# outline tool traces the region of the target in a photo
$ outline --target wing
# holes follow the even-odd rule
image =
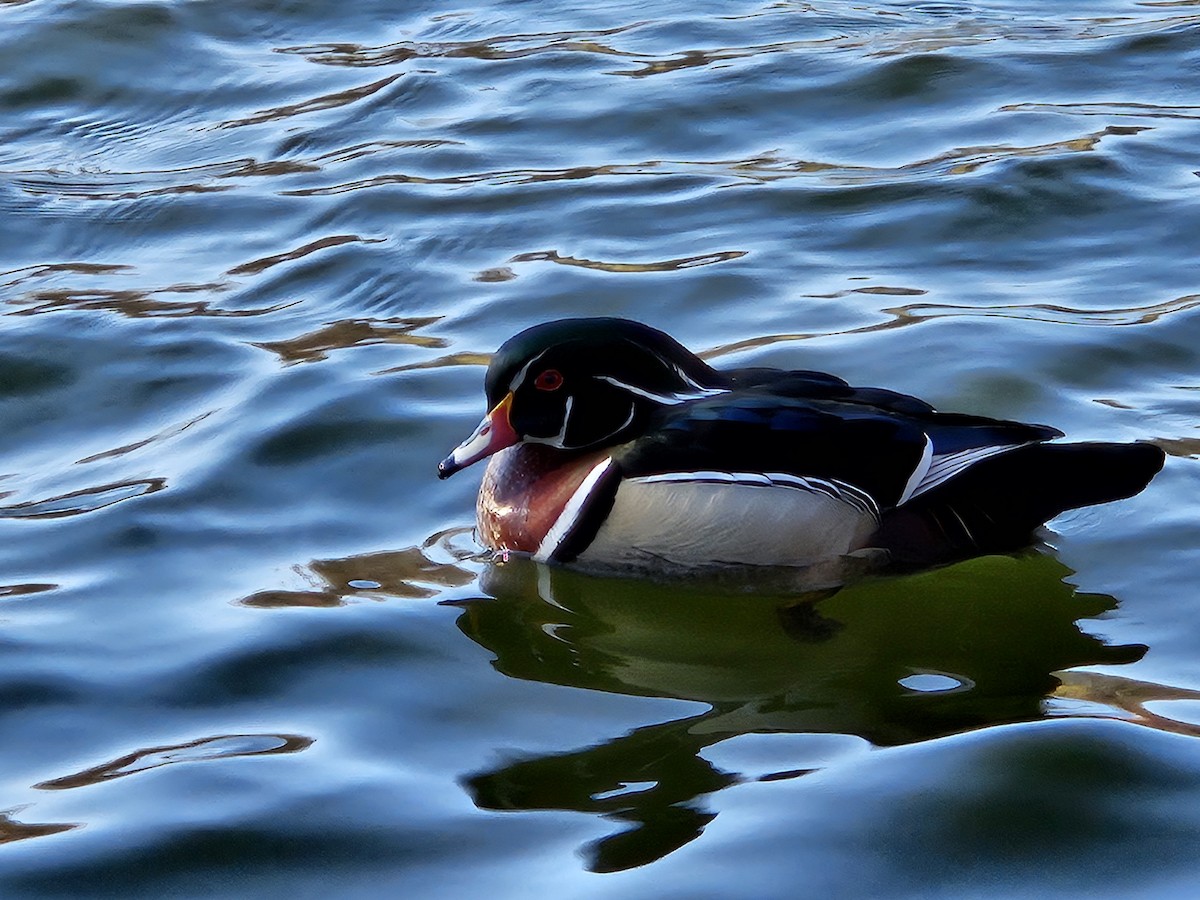
[[[875,508],[894,505],[926,452],[927,438],[918,424],[904,417],[867,407],[830,401],[806,400],[749,393],[715,397],[666,411],[658,427],[620,451],[617,460],[625,477],[661,476],[695,480],[771,481],[782,484],[795,479],[810,479],[819,490],[823,481],[830,490],[864,493]]]
[[[901,497],[901,504],[947,482],[982,461],[1017,448],[1061,437],[1063,433],[1055,428],[953,413],[934,413],[919,420],[930,441],[927,465],[921,465],[914,471],[906,493]]]
[[[858,492],[866,494],[877,510],[896,506],[951,479],[979,461],[1021,446],[1061,435],[1053,428],[954,414],[940,414],[915,399],[880,390],[882,405],[867,400],[874,389],[845,389],[857,396],[836,400],[780,396],[774,384],[769,394],[752,390],[718,396],[665,411],[658,427],[620,452],[616,458],[625,477],[657,476],[697,480],[757,481],[764,478],[782,484],[793,478],[827,482],[833,490],[846,492],[848,501]]]
[[[733,370],[725,373],[736,390],[763,391],[775,396],[803,400],[832,400],[917,416],[931,414],[936,411],[931,405],[914,397],[885,389],[853,387],[840,378],[822,372],[802,370],[789,371],[761,368]]]

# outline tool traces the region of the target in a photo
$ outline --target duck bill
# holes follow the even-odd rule
[[[515,431],[510,423],[509,414],[513,395],[510,393],[484,417],[475,431],[438,465],[438,477],[444,479],[482,459],[519,442],[521,438]]]

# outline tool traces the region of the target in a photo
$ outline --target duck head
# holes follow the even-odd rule
[[[613,318],[578,318],[554,321],[529,328],[505,342],[493,356],[484,382],[489,411],[474,432],[438,465],[439,478],[443,478],[518,442],[543,444],[566,452],[619,444],[636,436],[656,410],[725,391],[728,386],[726,379],[669,336],[635,321]]]

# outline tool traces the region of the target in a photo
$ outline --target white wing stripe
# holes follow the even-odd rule
[[[700,470],[688,472],[674,472],[629,478],[632,483],[646,484],[667,482],[722,483],[738,484],[755,487],[780,487],[801,489],[813,493],[820,493],[853,506],[863,512],[877,518],[879,514],[878,505],[870,495],[855,486],[839,481],[774,472],[763,473]]]
[[[901,505],[913,496],[921,482],[927,475],[931,467],[933,456],[933,442],[929,435],[925,433],[925,445],[920,458],[916,466],[907,481],[900,497],[896,505]]]
[[[907,499],[916,497],[938,486],[962,472],[971,466],[985,459],[1029,445],[1027,443],[973,448],[953,453],[933,456],[927,471]]]

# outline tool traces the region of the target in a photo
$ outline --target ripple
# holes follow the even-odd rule
[[[368,84],[323,95],[299,102],[275,107],[259,111],[247,117],[222,122],[217,128],[232,128],[258,124],[285,119],[313,112],[346,106],[371,96],[395,82],[401,75],[393,75]]]
[[[1149,324],[1169,315],[1193,310],[1200,306],[1200,294],[1195,294],[1144,306],[1087,309],[1051,304],[1032,304],[964,306],[933,304],[915,304],[885,311],[901,317],[926,320],[945,316],[1010,318],[1062,324],[1097,326],[1123,326]]]
[[[417,363],[405,364],[377,371],[374,375],[383,375],[425,369],[464,366],[488,366],[492,355],[486,352],[468,351],[460,351]]]
[[[70,179],[79,177],[48,171],[41,173],[31,173],[12,179],[14,185],[33,196],[55,196],[64,198],[100,201],[123,201],[175,195],[219,193],[233,189],[231,185],[188,183],[123,190],[114,189],[120,181],[107,181],[100,183]],[[114,178],[127,177],[139,173],[114,173]]]
[[[5,302],[9,305],[23,307],[6,315],[28,316],[65,311],[100,311],[115,312],[130,318],[222,317],[250,317],[270,314],[296,305],[299,301],[284,302],[264,307],[241,309],[221,308],[206,300],[176,300],[162,299],[163,295],[224,291],[230,287],[226,282],[174,285],[159,289],[129,289],[123,290],[94,288],[64,289],[45,289],[32,291]]]
[[[765,347],[780,343],[827,337],[869,333],[913,325],[940,318],[955,317],[966,318],[993,317],[1082,326],[1125,326],[1149,324],[1167,316],[1187,312],[1200,307],[1200,293],[1144,306],[1089,309],[1050,304],[1005,304],[970,306],[963,305],[920,303],[880,310],[891,318],[885,321],[839,331],[784,333],[757,337],[721,345],[698,354],[703,358],[710,359],[746,350]],[[861,289],[844,293],[868,292]]]
[[[228,275],[248,275],[257,274],[279,264],[299,259],[321,250],[350,243],[361,243],[366,244],[383,243],[387,240],[383,238],[365,238],[355,235],[344,234],[326,237],[313,241],[293,250],[258,259],[235,267],[227,272]]]
[[[877,167],[788,158],[772,152],[741,158],[714,160],[646,160],[638,162],[542,169],[516,168],[438,176],[422,175],[410,172],[387,173],[340,183],[279,191],[283,196],[329,196],[392,185],[505,187],[600,178],[663,177],[695,177],[726,182],[763,184],[798,177],[811,177],[835,185],[869,185],[935,177],[967,175],[993,165],[1015,159],[1047,157],[1094,151],[1103,139],[1114,136],[1130,136],[1148,130],[1149,126],[1111,126],[1073,138],[1032,145],[993,144],[968,146],[893,167]]]
[[[633,68],[613,70],[603,74],[638,78],[729,64],[733,61],[814,50],[829,52],[857,51],[868,57],[918,57],[932,53],[996,43],[1054,43],[1153,34],[1189,27],[1200,17],[1184,15],[1162,17],[1149,13],[1141,17],[1100,17],[1031,22],[999,13],[990,15],[976,7],[928,4],[889,14],[886,18],[838,9],[834,14],[806,4],[808,30],[818,37],[712,47],[687,47],[654,54],[615,46],[610,39],[655,27],[660,29],[677,24],[666,20],[641,21],[602,30],[507,34],[464,41],[404,41],[382,45],[336,42],[281,47],[276,52],[297,55],[317,64],[344,67],[374,67],[396,65],[414,60],[463,59],[492,62],[518,60],[545,54],[579,53],[604,58],[628,60]],[[716,20],[735,23],[740,19],[770,15],[793,16],[795,11],[782,3],[744,16],[726,16]]]
[[[58,263],[33,265],[0,273],[0,277],[17,276],[8,281],[0,282],[0,287],[12,287],[33,280],[60,273],[83,274],[89,275],[110,274],[132,271],[134,267],[120,264],[101,264],[78,262]]]
[[[87,464],[106,459],[120,457],[171,438],[178,435],[212,415],[215,410],[210,410],[191,418],[184,422],[164,429],[146,438],[136,441],[77,460],[76,464]]]
[[[656,262],[640,263],[608,262],[564,256],[553,250],[523,253],[512,257],[509,262],[550,262],[563,265],[613,273],[641,273],[674,271],[724,262],[746,256],[749,251],[725,251]]]
[[[253,158],[242,158],[169,169],[86,171],[68,171],[56,168],[35,170],[0,170],[0,177],[6,177],[14,187],[31,196],[75,200],[117,202],[178,195],[219,193],[233,190],[236,185],[220,183],[232,179],[274,177],[319,171],[319,167],[302,161],[276,160],[261,161]]]
[[[120,502],[160,491],[166,488],[166,478],[152,478],[112,483],[80,490],[35,501],[30,501],[7,506],[0,506],[0,518],[34,519],[60,518],[93,512]]]
[[[207,737],[184,743],[151,747],[139,750],[98,766],[70,775],[42,782],[33,786],[42,790],[63,790],[93,785],[167,765],[243,757],[294,753],[307,749],[313,742],[313,738],[292,734],[227,734]]]
[[[493,61],[519,59],[547,53],[579,52],[604,55],[618,55],[619,51],[600,43],[598,39],[617,35],[634,29],[645,23],[634,23],[605,30],[510,34],[475,40],[450,42],[400,42],[377,46],[348,43],[331,43],[277,48],[279,53],[299,55],[312,62],[331,66],[364,67],[392,65],[414,59],[459,58]]]
[[[1072,115],[1166,119],[1200,119],[1200,106],[1175,106],[1130,102],[1051,103],[1045,102],[1025,102],[1002,106],[999,110],[1009,112],[1060,112]]]
[[[403,344],[427,348],[442,348],[448,344],[444,339],[414,333],[417,329],[426,327],[440,320],[440,316],[427,317],[374,319],[370,318],[348,319],[330,323],[316,330],[290,339],[270,342],[253,342],[253,346],[276,353],[286,365],[324,360],[331,351],[359,346],[386,344]]]
[[[313,158],[312,163],[323,162],[343,163],[395,149],[416,149],[421,150],[434,149],[449,146],[464,146],[462,141],[444,139],[418,139],[414,140],[378,140],[351,145],[321,154]]]

